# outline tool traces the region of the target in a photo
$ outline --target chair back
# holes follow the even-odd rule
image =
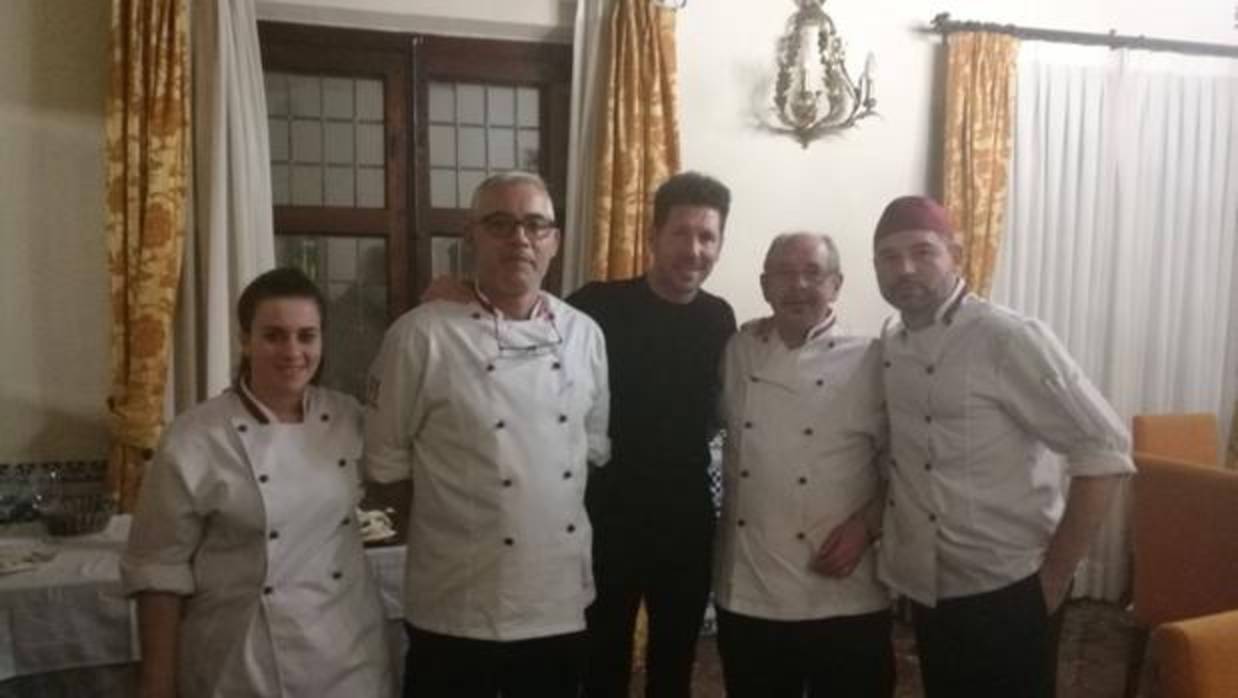
[[[1183,413],[1174,414],[1136,415],[1133,419],[1132,430],[1133,450],[1137,452],[1205,465],[1217,466],[1220,462],[1218,455],[1218,427],[1216,415],[1209,413]]]
[[[1164,623],[1238,608],[1238,472],[1135,452],[1137,472],[1134,481],[1134,609],[1136,620],[1149,627]]]

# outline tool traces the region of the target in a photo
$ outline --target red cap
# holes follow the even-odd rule
[[[887,235],[913,230],[925,230],[935,232],[948,239],[953,239],[954,229],[950,222],[950,217],[945,208],[932,198],[923,196],[904,196],[895,199],[887,205],[876,227],[874,234],[874,242]]]

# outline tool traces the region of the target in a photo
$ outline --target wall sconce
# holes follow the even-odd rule
[[[823,8],[825,0],[795,0],[799,8],[787,23],[787,29],[778,42],[778,72],[774,89],[774,112],[780,125],[767,126],[770,130],[793,135],[805,149],[813,139],[851,127],[860,119],[875,114],[876,101],[873,95],[875,59],[872,53],[868,54],[864,69],[858,80],[853,81],[846,68],[843,41],[837,32],[833,21]]]

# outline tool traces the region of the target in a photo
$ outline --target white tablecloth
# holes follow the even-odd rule
[[[100,534],[69,538],[46,538],[48,545],[57,552],[55,558],[34,570],[0,576],[0,681],[20,676],[132,662],[139,659],[134,604],[121,594],[118,560],[129,530],[130,516],[114,516],[107,529]],[[388,619],[397,620],[402,617],[402,590],[405,548],[397,546],[367,549],[367,555],[377,578]],[[32,539],[43,534],[41,523],[8,526],[0,530],[0,544],[18,538]]]

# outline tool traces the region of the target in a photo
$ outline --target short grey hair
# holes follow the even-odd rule
[[[489,176],[480,183],[473,192],[470,207],[471,216],[475,218],[480,214],[479,207],[482,196],[488,191],[501,187],[522,184],[531,186],[539,190],[551,201],[551,197],[544,179],[538,174],[525,171],[514,170],[496,173]],[[550,205],[553,211],[553,200]]]
[[[796,239],[809,238],[821,242],[826,249],[828,255],[827,272],[833,274],[841,274],[841,262],[837,246],[831,237],[827,234],[808,231],[793,231],[779,234],[771,241],[764,260],[763,268],[768,269],[771,259],[780,249]]]

